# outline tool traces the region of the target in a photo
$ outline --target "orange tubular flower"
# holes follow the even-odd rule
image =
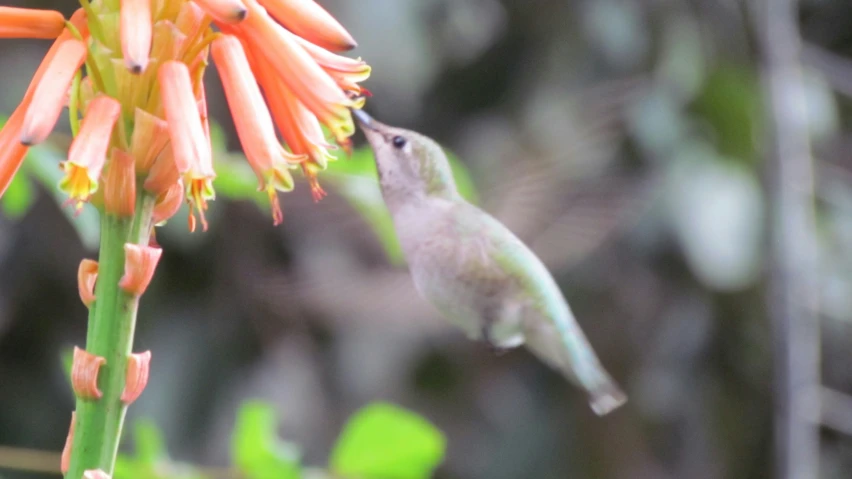
[[[316,44],[333,51],[344,51],[353,49],[357,44],[350,34],[325,10],[313,0],[262,0],[263,4],[270,13],[274,17],[292,32]]]
[[[287,153],[277,141],[271,117],[250,68],[241,44],[235,37],[224,35],[213,42],[212,54],[219,70],[228,103],[235,121],[235,125],[248,161],[256,173],[262,190],[266,190],[273,205],[273,214],[276,224],[280,223],[282,216],[275,200],[276,191],[288,191],[293,189],[293,180],[287,169],[290,163],[297,164],[307,158]]]
[[[215,198],[211,180],[216,177],[212,167],[212,154],[210,145],[196,105],[188,68],[183,62],[171,61],[160,66],[159,79],[163,104],[167,119],[175,162],[178,171],[186,176],[187,196],[193,207],[199,214],[205,232],[208,226],[204,214],[207,207],[207,200]],[[195,216],[190,214],[190,229],[195,230]]]
[[[317,171],[326,167],[329,160],[336,158],[327,151],[330,146],[325,143],[321,126],[316,117],[301,104],[285,85],[274,77],[268,66],[254,62],[253,66],[257,71],[258,79],[269,101],[273,117],[276,125],[293,153],[307,155],[310,160],[301,164],[304,173],[308,179],[315,202],[321,200],[326,194],[319,184],[316,175]]]
[[[10,7],[0,6],[0,38],[21,38],[54,39],[61,34],[65,26],[65,20],[61,13],[56,11]]]
[[[120,10],[120,27],[122,51],[126,68],[133,73],[138,74],[143,72],[148,64],[152,40],[151,5],[151,0],[122,0]]]
[[[83,42],[76,40],[68,40],[62,43],[45,73],[50,81],[40,82],[34,93],[25,117],[20,136],[21,143],[30,146],[44,141],[55,125],[65,104],[65,97],[75,74],[82,65],[85,59],[87,51],[86,46]]]
[[[350,99],[336,83],[295,39],[293,35],[274,21],[261,6],[253,0],[248,0],[249,14],[245,21],[237,26],[238,33],[247,43],[258,60],[265,62],[273,67],[277,75],[319,120],[329,128],[338,141],[343,141],[354,133],[354,127],[349,108],[360,106],[359,102]]]
[[[116,100],[106,96],[100,96],[91,101],[79,133],[72,143],[69,150],[68,161],[60,164],[67,175],[60,181],[60,189],[69,194],[69,201],[75,202],[77,211],[81,210],[84,202],[97,190],[101,172],[105,162],[112,130],[120,114],[121,106]]]
[[[63,43],[73,36],[67,28],[56,40],[46,54],[34,76],[21,103],[0,131],[0,196],[2,196],[26,156],[28,148],[19,142],[20,134],[24,118],[28,109],[34,93],[44,77]],[[85,15],[83,9],[78,9],[69,21],[84,38],[88,38],[88,29],[85,20]],[[0,10],[0,24],[8,21]]]

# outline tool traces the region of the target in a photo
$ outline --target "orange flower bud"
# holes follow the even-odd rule
[[[96,282],[98,273],[98,262],[90,259],[83,259],[78,269],[78,287],[80,298],[84,305],[88,306],[89,308],[96,298],[94,292]]]
[[[166,221],[177,213],[183,201],[184,189],[184,183],[179,180],[158,196],[153,212],[153,217],[152,221],[154,225],[159,225]]]
[[[33,94],[32,100],[27,110],[20,137],[21,143],[29,146],[44,141],[54,127],[63,108],[66,95],[76,72],[84,62],[87,53],[86,46],[83,42],[76,40],[66,40],[59,48],[45,73],[47,80],[39,82]]]
[[[354,39],[334,17],[313,0],[260,0],[268,12],[292,32],[316,44],[333,51],[343,51],[352,49],[358,45]]]
[[[78,212],[82,207],[83,203],[97,190],[99,178],[106,159],[106,154],[113,128],[120,114],[121,106],[115,99],[103,95],[97,97],[89,103],[89,107],[83,119],[79,133],[70,146],[68,160],[60,164],[67,175],[60,181],[60,189],[69,194],[69,201],[75,201]]]
[[[124,245],[125,255],[125,272],[119,282],[119,286],[126,292],[135,296],[140,296],[144,293],[151,281],[162,252],[160,248],[139,245],[128,243]]]
[[[76,411],[72,411],[71,417],[71,421],[64,446],[61,454],[60,469],[63,475],[66,474],[70,466],[71,451],[76,423]]]
[[[97,385],[99,369],[107,360],[103,357],[94,355],[82,349],[75,347],[73,357],[73,361],[71,377],[72,388],[77,396],[84,399],[100,399],[102,394]]]
[[[131,404],[140,396],[148,382],[151,356],[151,351],[146,351],[142,353],[131,354],[128,359],[125,387],[120,398],[123,403],[127,404]]]
[[[111,155],[111,159],[104,183],[104,206],[107,213],[125,217],[133,216],[135,211],[136,193],[136,179],[134,157],[118,148],[114,148]]]
[[[24,38],[53,39],[58,37],[63,31],[65,24],[65,19],[59,11],[22,8],[0,6],[0,38]]]
[[[168,61],[160,67],[158,74],[163,104],[176,165],[179,172],[183,174],[198,166],[212,163],[210,146],[206,139],[195,101],[192,84],[187,66],[179,61]]]
[[[152,41],[151,0],[121,0],[120,11],[120,35],[122,51],[126,68],[133,73],[138,74],[143,72],[148,64]]]
[[[229,24],[238,23],[245,19],[248,11],[242,1],[238,0],[194,0],[196,3],[218,22]]]
[[[130,152],[135,159],[137,172],[146,173],[153,166],[154,162],[169,142],[169,134],[167,122],[141,109],[136,109],[134,115],[134,128],[131,141]]]

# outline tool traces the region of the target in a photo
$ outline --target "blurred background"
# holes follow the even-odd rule
[[[235,412],[245,399],[263,399],[275,405],[281,436],[301,446],[305,463],[322,465],[346,417],[372,400],[390,401],[425,417],[446,434],[447,455],[435,478],[765,478],[772,473],[773,338],[768,306],[770,195],[766,186],[770,152],[761,56],[749,3],[735,0],[321,0],[360,43],[354,52],[373,66],[367,110],[383,122],[418,130],[438,140],[455,155],[467,195],[507,224],[540,255],[552,271],[605,366],[626,389],[631,402],[608,417],[595,417],[581,393],[522,349],[498,357],[445,324],[414,292],[383,208],[367,152],[360,149],[319,177],[331,195],[315,205],[305,182],[281,198],[286,221],[275,229],[244,165],[214,67],[207,78],[212,115],[221,122],[217,192],[207,233],[188,234],[182,212],[156,234],[165,254],[140,309],[135,350],[153,351],[152,375],[146,392],[130,410],[128,425],[146,417],[163,430],[172,458],[211,467],[227,467]],[[30,160],[0,209],[0,445],[59,452],[64,442],[73,399],[62,369],[62,354],[85,339],[86,310],[77,298],[76,271],[81,257],[96,257],[97,219],[92,209],[73,220],[54,188],[60,157],[48,148]],[[842,0],[800,1],[805,91],[816,178],[822,380],[831,389],[852,394],[852,170],[849,96],[852,92],[852,5]],[[0,115],[13,112],[49,42],[4,40],[0,49]],[[825,427],[821,433],[820,478],[852,476],[852,438]],[[76,1],[6,1],[2,4],[74,11]],[[2,478],[51,477],[0,469]]]

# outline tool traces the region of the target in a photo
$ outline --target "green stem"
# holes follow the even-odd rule
[[[148,245],[153,207],[155,199],[143,192],[137,197],[136,214],[131,218],[122,218],[109,214],[102,214],[101,238],[98,275],[95,293],[96,299],[90,308],[86,347],[89,353],[106,358],[106,364],[101,367],[98,377],[98,385],[103,395],[100,399],[77,399],[75,433],[72,445],[70,467],[65,479],[80,479],[85,470],[100,469],[112,475],[127,406],[119,399],[124,388],[128,357],[132,349],[138,303],[138,298],[124,292],[117,284],[124,273],[125,254],[124,249],[125,242]]]

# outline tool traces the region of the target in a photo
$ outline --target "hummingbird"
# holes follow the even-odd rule
[[[390,213],[416,290],[449,322],[462,329],[470,340],[485,342],[496,354],[524,345],[537,357],[586,392],[592,409],[597,415],[605,415],[625,403],[628,398],[603,367],[572,313],[555,280],[539,258],[501,222],[460,196],[455,184],[449,161],[439,144],[424,135],[378,122],[360,109],[353,109],[353,113],[374,153],[382,195]]]

